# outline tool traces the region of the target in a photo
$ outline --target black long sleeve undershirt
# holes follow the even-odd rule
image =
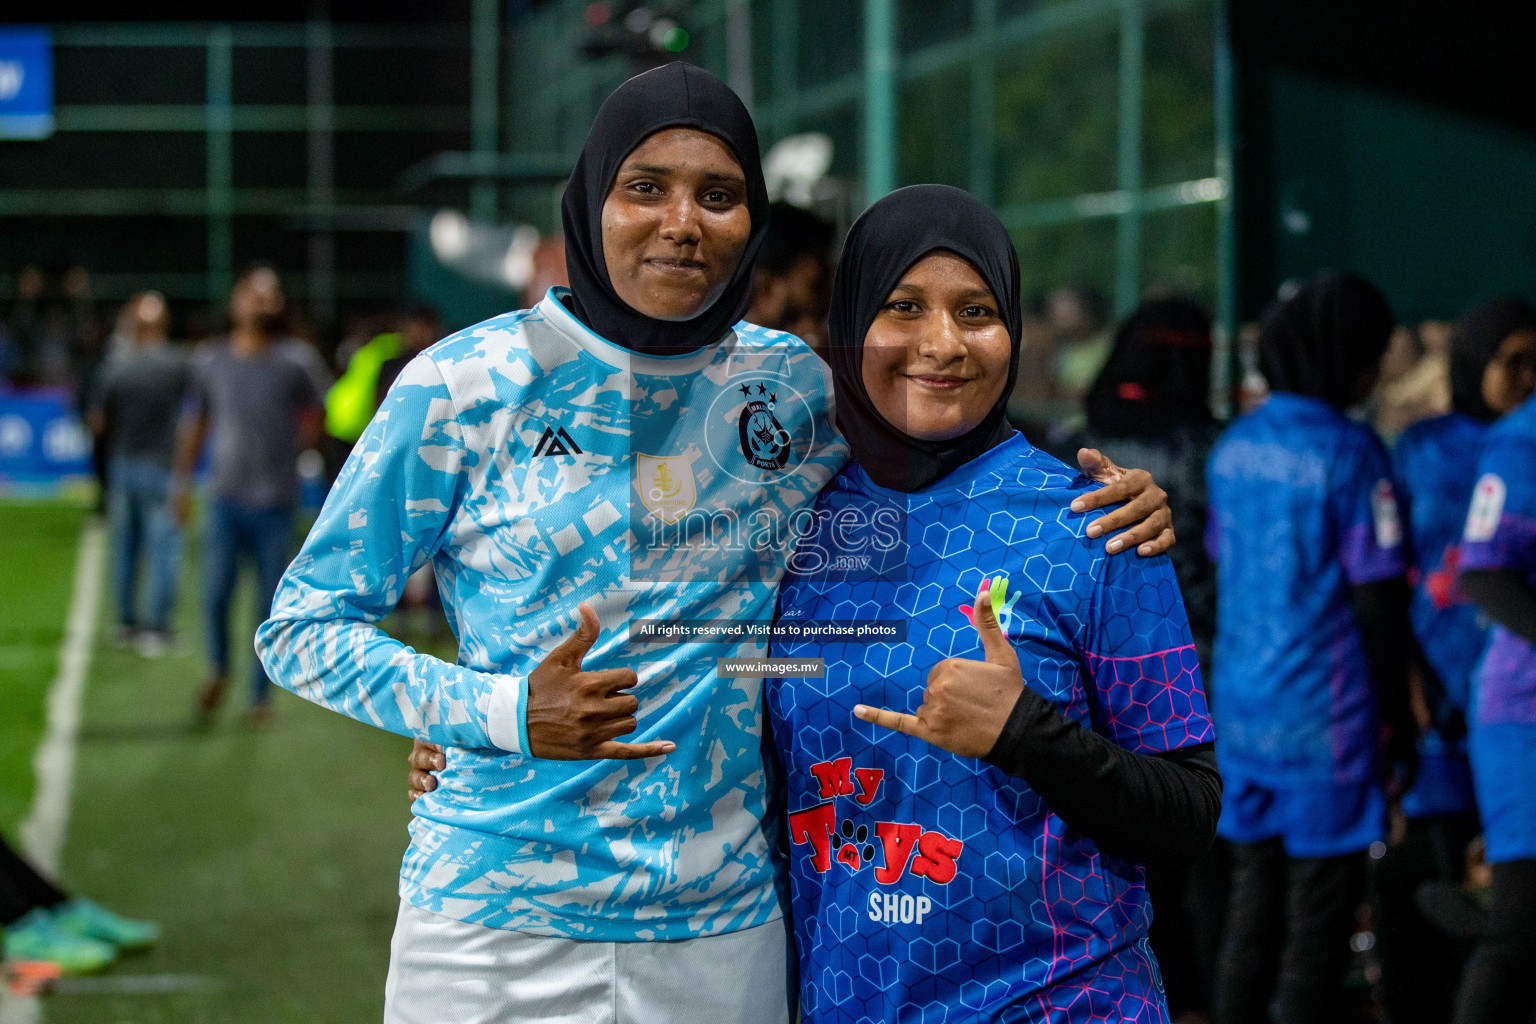
[[[1411,661],[1417,668],[1425,686],[1427,701],[1438,720],[1449,706],[1442,686],[1419,646],[1410,619],[1411,590],[1405,578],[1397,577],[1372,583],[1350,586],[1350,596],[1363,649],[1369,667],[1380,720],[1391,729],[1387,756],[1408,769],[1411,778],[1417,762],[1416,738],[1418,730],[1410,701],[1408,668]],[[1405,787],[1410,778],[1403,778]]]
[[[1536,644],[1536,591],[1532,590],[1524,574],[1514,569],[1468,570],[1459,573],[1458,585],[1486,615],[1507,629],[1531,643]]]
[[[1094,840],[1105,852],[1138,862],[1187,863],[1199,858],[1213,841],[1221,804],[1222,784],[1212,742],[1151,756],[1133,753],[1061,714],[1049,701],[1027,688],[1016,703],[995,746],[985,759],[1008,774],[1025,780],[1066,824]]]

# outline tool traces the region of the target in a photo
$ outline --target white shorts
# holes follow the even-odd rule
[[[676,941],[618,942],[583,941],[484,927],[425,911],[402,901],[392,941],[384,1011],[385,1024],[631,1024],[787,1024],[790,1020],[790,944],[784,919],[729,934]]]

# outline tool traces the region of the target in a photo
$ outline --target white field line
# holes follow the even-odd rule
[[[28,859],[46,876],[56,879],[67,826],[82,702],[93,643],[106,553],[106,531],[99,522],[89,521],[82,529],[75,568],[72,598],[58,660],[58,672],[49,689],[46,732],[35,758],[36,788],[32,805],[19,833]],[[0,1024],[39,1024],[43,1016],[37,999],[8,997],[0,991]]]

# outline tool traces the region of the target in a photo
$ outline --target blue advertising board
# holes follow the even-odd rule
[[[91,440],[82,427],[66,392],[40,389],[35,391],[0,393],[0,493],[18,486],[25,488],[54,486],[91,473]]]
[[[51,135],[54,127],[51,36],[45,27],[0,27],[0,139],[42,139]]]

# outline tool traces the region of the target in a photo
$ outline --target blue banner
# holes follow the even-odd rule
[[[0,490],[7,485],[53,485],[71,477],[89,476],[91,472],[91,440],[82,427],[71,402],[65,393],[44,392],[0,393]]]
[[[42,139],[52,135],[54,126],[51,36],[47,28],[25,27],[0,27],[0,139]]]

